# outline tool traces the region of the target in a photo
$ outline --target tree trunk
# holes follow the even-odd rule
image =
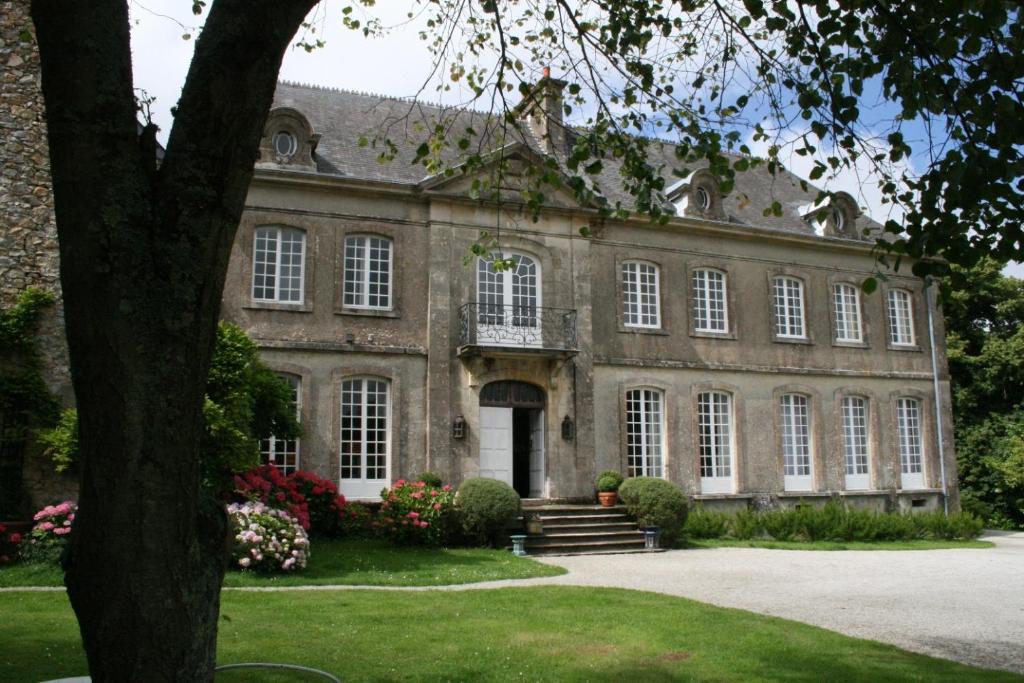
[[[315,0],[215,0],[198,43],[161,167],[155,165],[154,127],[139,132],[132,82],[127,5],[121,0],[69,3],[62,0],[32,0],[32,12],[40,49],[72,376],[80,415],[80,499],[66,565],[66,585],[78,619],[93,681],[211,681],[215,664],[219,593],[225,567],[227,532],[224,508],[201,488],[198,457],[205,383],[231,244],[239,221],[284,50]]]

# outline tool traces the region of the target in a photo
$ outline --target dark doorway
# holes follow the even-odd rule
[[[530,496],[530,468],[531,430],[530,409],[520,408],[513,408],[513,487],[522,499]]]

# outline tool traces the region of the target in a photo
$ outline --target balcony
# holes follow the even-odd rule
[[[538,356],[567,358],[576,354],[576,310],[534,306],[469,303],[460,308],[460,327],[458,345],[458,356],[507,356],[511,357]]]

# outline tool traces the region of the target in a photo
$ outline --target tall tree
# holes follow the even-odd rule
[[[72,376],[80,410],[81,494],[66,578],[94,680],[198,681],[212,678],[220,586],[224,569],[225,521],[222,509],[199,493],[203,394],[230,247],[237,227],[284,50],[316,0],[212,0],[176,112],[162,165],[156,166],[154,127],[137,133],[126,0],[31,0],[42,65]],[[504,109],[509,93],[526,93],[541,64],[568,75],[566,108],[590,108],[565,164],[577,193],[591,193],[605,154],[625,159],[623,181],[642,209],[659,218],[662,175],[646,161],[644,133],[670,135],[679,145],[679,168],[704,160],[729,183],[753,161],[722,155],[723,148],[744,151],[742,127],[749,123],[756,138],[770,141],[768,167],[778,164],[777,136],[793,119],[807,124],[795,151],[808,155],[828,146],[811,178],[866,159],[884,174],[883,192],[907,208],[907,235],[885,244],[899,255],[943,254],[968,261],[992,246],[1003,257],[1024,255],[1021,151],[1024,147],[1024,40],[1017,7],[1001,1],[745,0],[741,4],[716,0],[611,0],[571,3],[566,0],[443,0],[425,3],[439,65],[450,56],[447,74]],[[867,93],[893,105],[891,126],[879,132],[865,124],[860,99]],[[931,156],[926,174],[906,178],[892,164],[920,151]],[[901,126],[923,119],[924,148],[911,144]],[[463,147],[464,132],[440,129],[434,143]],[[485,69],[468,61],[488,49],[497,56]],[[451,53],[458,36],[465,50]],[[346,12],[348,27],[361,26]],[[889,222],[894,237],[903,227]]]
[[[80,510],[65,576],[94,681],[210,681],[214,664],[220,588],[225,567],[226,517],[220,505],[200,493],[199,443],[203,432],[203,399],[230,247],[239,221],[284,50],[315,0],[218,0],[212,5],[194,55],[162,163],[157,168],[154,127],[138,133],[132,75],[127,2],[104,0],[88,3],[35,0],[31,8],[39,46],[46,107],[68,341],[80,423]]]

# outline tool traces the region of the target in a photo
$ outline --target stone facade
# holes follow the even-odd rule
[[[4,65],[0,79],[0,162],[0,306],[7,307],[14,303],[21,292],[30,287],[46,289],[58,296],[58,304],[45,312],[39,329],[38,346],[43,362],[43,376],[51,391],[67,406],[73,402],[60,296],[59,259],[48,158],[43,100],[40,90],[39,58],[31,34],[32,27],[27,2],[0,2],[0,64]],[[51,465],[33,456],[32,444],[24,469],[24,486],[31,508],[74,493],[73,477],[54,475]]]
[[[952,507],[958,504],[942,320],[920,281],[902,272],[887,273],[880,291],[867,296],[854,286],[857,338],[838,333],[836,286],[859,283],[879,268],[864,233],[877,229],[845,194],[821,205],[787,173],[775,179],[760,171],[740,175],[734,194],[720,198],[714,178],[704,171],[674,184],[664,198],[678,214],[663,227],[641,219],[603,221],[567,193],[552,192],[536,222],[518,207],[514,190],[501,205],[470,200],[471,175],[423,177],[423,169],[403,157],[383,166],[355,141],[409,106],[387,98],[281,84],[232,256],[222,312],[253,335],[269,365],[297,380],[305,434],[298,447],[299,466],[338,481],[348,496],[372,498],[388,482],[431,469],[453,483],[482,474],[508,479],[527,497],[589,499],[596,473],[607,468],[666,477],[712,507],[777,506],[839,498],[878,509],[942,507],[944,490]],[[564,140],[545,137],[544,113],[527,107],[523,113],[535,134],[501,149],[511,174],[557,152]],[[727,324],[715,332],[696,323],[694,277],[711,269],[724,280]],[[713,437],[701,432],[711,394],[723,402],[727,474],[712,478]],[[498,236],[499,250],[516,260],[516,275],[496,273],[468,254],[483,232]],[[799,335],[781,329],[775,289],[778,277],[799,285]],[[637,322],[637,282],[623,282],[640,268],[656,275],[657,320]],[[762,218],[767,196],[783,200],[784,216]],[[847,476],[849,448],[861,452],[866,463]],[[420,106],[414,116],[428,120],[443,113]],[[518,390],[537,398],[494,398]],[[387,282],[386,298],[366,297]],[[292,262],[280,260],[288,239]]]

